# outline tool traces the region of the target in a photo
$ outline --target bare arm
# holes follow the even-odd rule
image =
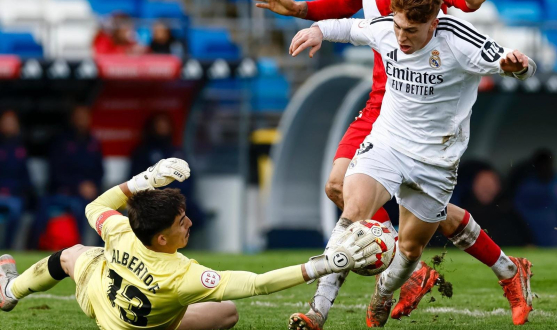
[[[256,0],[261,2],[255,4],[258,8],[262,8],[270,10],[275,13],[286,16],[293,16],[299,18],[316,21],[327,19],[334,19],[347,18],[352,16],[362,8],[362,0],[316,0],[308,2],[304,1],[284,0]]]
[[[480,8],[481,6],[485,1],[486,0],[444,0],[444,3],[448,6],[457,8],[464,12],[473,12]]]
[[[479,9],[481,6],[486,0],[466,0],[466,4],[468,8],[475,10]]]
[[[266,9],[283,16],[290,16],[305,19],[308,11],[308,7],[306,1],[282,0],[257,0],[262,2],[256,3],[256,7]]]

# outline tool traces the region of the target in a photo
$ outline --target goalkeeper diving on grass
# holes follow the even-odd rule
[[[128,181],[110,189],[88,205],[85,210],[89,222],[105,242],[104,248],[77,245],[57,252],[33,265],[19,276],[14,259],[11,255],[0,256],[0,310],[9,311],[15,307],[19,300],[33,293],[47,291],[66,277],[71,277],[76,282],[76,300],[85,314],[96,321],[100,329],[227,329],[233,327],[238,320],[237,310],[231,300],[272,293],[292,287],[334,272],[346,271],[366,264],[371,257],[366,248],[371,242],[368,237],[347,236],[344,242],[325,254],[311,258],[307,263],[271,271],[261,275],[242,271],[216,271],[203,266],[176,251],[185,247],[188,242],[192,222],[185,214],[185,197],[176,189],[154,189],[166,186],[175,180],[183,181],[190,176],[189,166],[183,159],[169,158],[161,161]],[[125,217],[116,210],[127,204],[129,217]]]

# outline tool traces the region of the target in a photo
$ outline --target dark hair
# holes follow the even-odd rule
[[[157,234],[166,229],[171,227],[175,220],[182,210],[185,211],[185,197],[181,194],[179,189],[166,188],[161,190],[147,190],[139,192],[130,197],[127,203],[128,207],[128,215],[131,228],[140,241],[146,246],[150,246],[153,237]]]
[[[412,22],[419,23],[427,23],[432,17],[436,17],[440,9],[443,0],[391,0],[391,10],[395,13],[404,13],[407,19]]]

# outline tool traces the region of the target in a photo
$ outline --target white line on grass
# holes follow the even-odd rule
[[[498,308],[491,311],[486,311],[454,308],[450,307],[430,307],[416,312],[423,312],[431,314],[457,314],[484,318],[494,316],[506,316],[511,314],[509,309]],[[251,306],[272,307],[304,307],[308,304],[301,302],[293,303],[277,303],[257,301],[252,301]],[[341,304],[335,304],[333,308],[348,310],[358,309],[364,311],[368,306],[364,304],[355,304],[351,305]],[[532,313],[533,316],[538,316],[556,318],[557,314],[549,311],[535,309]]]
[[[45,299],[60,300],[67,301],[71,300],[75,300],[75,295],[65,296],[61,296],[49,294],[34,294],[29,296],[25,298],[28,299]]]
[[[429,307],[420,311],[423,312],[433,314],[457,314],[475,317],[486,317],[510,315],[510,310],[499,308],[491,311],[487,311],[464,309],[460,309],[449,307]],[[264,307],[295,307],[297,308],[304,307],[308,304],[303,302],[289,303],[278,303],[259,301],[252,301],[249,305]],[[75,295],[65,296],[61,296],[49,294],[35,294],[27,297],[26,299],[48,299],[68,301],[71,300],[75,300]],[[367,304],[335,304],[333,308],[348,310],[352,310],[356,309],[363,310],[367,308]],[[532,311],[532,315],[553,318],[557,318],[557,313],[536,309]]]
[[[458,314],[476,317],[485,317],[507,315],[511,315],[510,310],[501,308],[495,309],[491,311],[486,311],[463,309],[452,308],[446,307],[430,307],[426,309],[425,308],[424,312],[431,313],[449,313]],[[538,316],[549,317],[557,317],[557,314],[553,313],[553,312],[536,309],[532,311],[532,315]]]

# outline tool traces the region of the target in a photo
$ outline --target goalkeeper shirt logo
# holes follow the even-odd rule
[[[219,284],[220,280],[220,275],[219,275],[214,271],[206,271],[202,273],[201,278],[201,284],[207,288],[214,288]]]

